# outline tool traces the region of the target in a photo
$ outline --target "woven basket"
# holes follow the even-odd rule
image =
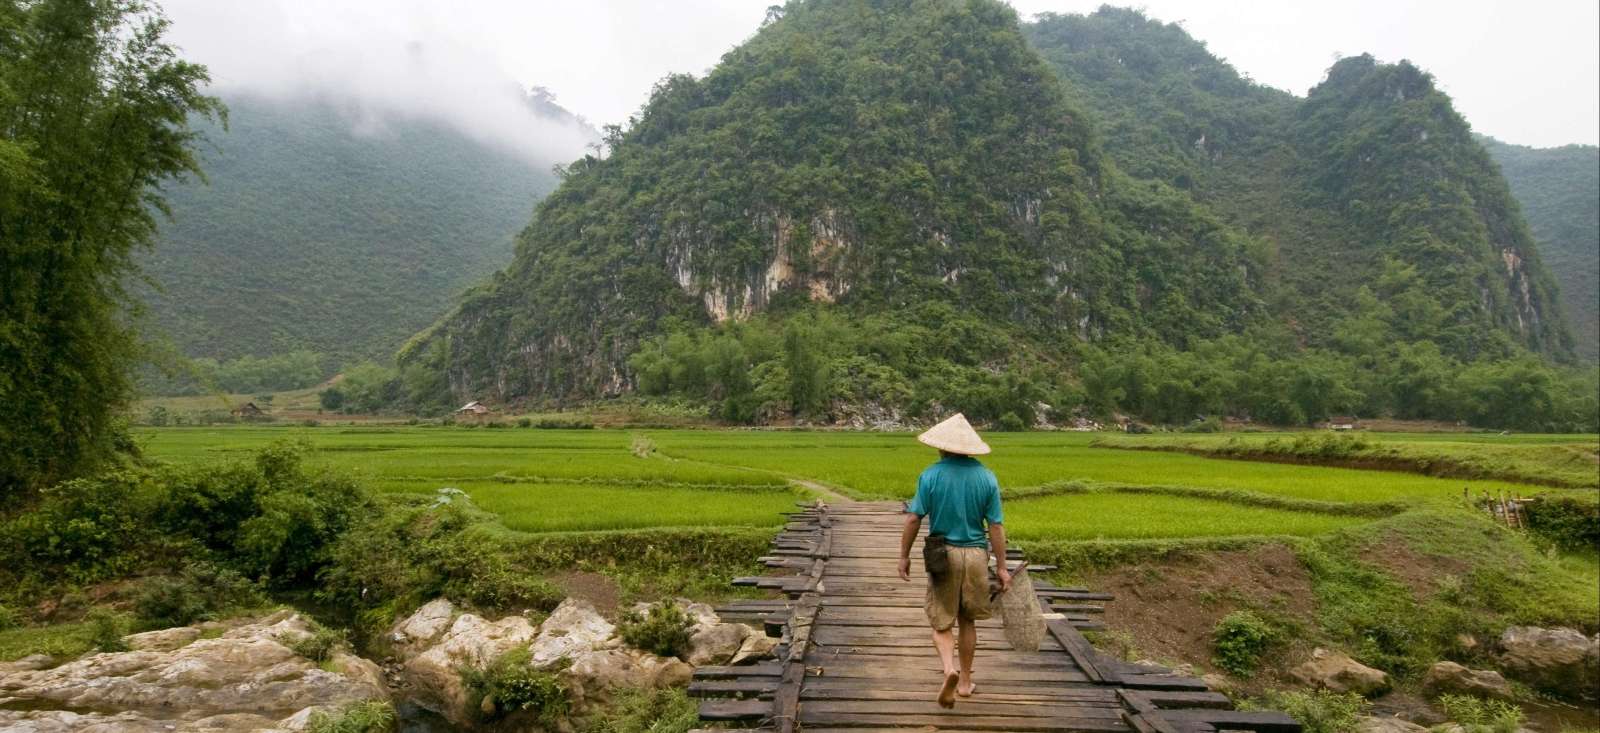
[[[1037,651],[1047,632],[1045,619],[1037,599],[1030,576],[1024,568],[1013,574],[1010,588],[996,597],[993,605],[997,606],[1007,640],[1014,649],[1021,651]]]

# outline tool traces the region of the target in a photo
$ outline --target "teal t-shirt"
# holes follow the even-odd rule
[[[924,471],[919,478],[916,494],[906,510],[919,516],[930,517],[930,533],[945,535],[950,546],[981,547],[988,545],[985,524],[1002,524],[1002,512],[998,481],[994,474],[975,458],[963,456],[945,456]]]

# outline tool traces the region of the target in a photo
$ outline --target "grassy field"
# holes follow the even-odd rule
[[[520,428],[225,426],[141,429],[136,433],[148,456],[174,463],[239,458],[272,441],[289,437],[311,446],[310,464],[353,474],[384,492],[432,493],[443,487],[459,487],[511,529],[532,532],[703,526],[776,526],[793,503],[816,495],[801,484],[809,481],[858,498],[909,498],[917,475],[935,456],[907,435],[875,433],[681,430],[544,430]],[[1528,494],[1552,489],[1530,484],[1438,478],[1412,473],[1218,459],[1188,453],[1121,449],[1129,440],[1141,447],[1172,447],[1169,437],[1120,438],[1118,447],[1091,445],[1098,435],[1075,433],[990,434],[995,451],[987,460],[1008,492],[1008,525],[1018,539],[1139,539],[1260,535],[1316,535],[1412,507],[1459,506],[1463,489]],[[1374,438],[1410,451],[1516,448],[1556,452],[1530,455],[1564,456],[1595,442],[1595,436],[1405,435]],[[1064,481],[1081,490],[1056,491]]]

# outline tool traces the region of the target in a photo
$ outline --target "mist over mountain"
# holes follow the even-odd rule
[[[1479,138],[1500,168],[1519,204],[1539,247],[1542,256],[1560,287],[1560,301],[1571,325],[1577,353],[1589,362],[1600,360],[1600,148],[1590,145],[1570,145],[1554,148],[1536,148],[1506,143],[1487,137]]]
[[[509,261],[512,235],[524,225],[536,201],[555,186],[554,157],[536,163],[528,145],[468,134],[446,122],[329,93],[277,96],[240,92],[223,94],[230,109],[228,127],[209,126],[203,164],[209,182],[182,185],[169,192],[174,220],[161,228],[158,244],[143,265],[160,291],[148,294],[152,323],[187,356],[222,359],[308,350],[325,355],[331,363],[385,357],[449,307],[456,293]],[[537,90],[524,96],[513,116],[534,129],[580,129],[596,140],[593,130]],[[581,148],[566,141],[551,141],[548,155],[577,154]]]

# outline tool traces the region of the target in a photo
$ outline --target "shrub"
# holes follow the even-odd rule
[[[126,617],[103,607],[96,607],[85,617],[88,641],[100,652],[113,652],[126,651],[128,648],[123,639],[129,632],[129,623]]]
[[[545,670],[535,669],[531,663],[531,654],[525,646],[505,653],[483,668],[464,667],[459,672],[468,694],[469,709],[476,711],[486,722],[517,712],[529,712],[542,724],[553,724],[564,716],[571,707],[570,692],[559,677],[560,667]]]
[[[1022,418],[1016,412],[1007,412],[1000,417],[998,421],[998,426],[1001,431],[1010,432],[1018,432],[1026,430],[1026,426]]]
[[[1183,428],[1184,432],[1199,433],[1221,433],[1224,427],[1222,420],[1215,416],[1210,416],[1205,418],[1194,421]]]
[[[664,602],[650,607],[647,615],[642,615],[633,610],[625,614],[619,627],[620,636],[629,645],[662,657],[672,657],[681,656],[687,652],[689,646],[691,622],[682,609],[672,602]]]
[[[143,581],[134,598],[135,612],[142,624],[152,628],[189,625],[197,621],[214,619],[230,611],[254,608],[266,604],[267,600],[259,587],[236,572],[207,562],[189,563],[177,576],[156,576]]]
[[[146,492],[142,490],[140,475],[134,472],[114,471],[101,476],[65,482],[43,490],[36,507],[0,524],[0,565],[16,571],[27,571],[46,580],[86,584],[131,571],[139,562],[134,552],[151,539],[147,521],[149,512]]]
[[[0,632],[18,628],[22,625],[22,621],[21,614],[8,606],[0,605]]]
[[[681,689],[668,689],[630,689],[617,693],[614,703],[596,714],[584,733],[685,733],[698,727],[698,705]]]
[[[1437,702],[1451,720],[1461,725],[1466,733],[1513,733],[1522,726],[1523,714],[1519,706],[1503,701],[1482,699],[1466,695],[1447,694],[1440,697]]]
[[[396,729],[397,717],[394,708],[388,702],[366,701],[346,705],[335,711],[320,710],[314,713],[310,718],[305,729],[306,733],[390,733]]]
[[[533,422],[531,418],[526,417],[522,417],[517,419],[516,423],[519,428],[528,428],[532,426]]]
[[[1338,693],[1328,690],[1321,689],[1307,692],[1298,691],[1267,694],[1264,707],[1283,711],[1302,724],[1304,733],[1352,733],[1359,728],[1359,717],[1368,703],[1358,693]]]
[[[331,629],[316,623],[312,622],[309,635],[293,637],[285,635],[278,640],[295,653],[317,663],[327,662],[336,651],[346,644],[347,632],[341,629]]]
[[[1275,630],[1265,621],[1249,610],[1235,610],[1221,619],[1213,630],[1213,661],[1219,668],[1239,676],[1247,676],[1253,673],[1259,661],[1259,657],[1276,640]]]
[[[1543,496],[1537,500],[1523,504],[1529,527],[1536,534],[1560,548],[1569,551],[1600,550],[1600,504],[1590,499],[1574,497]]]

